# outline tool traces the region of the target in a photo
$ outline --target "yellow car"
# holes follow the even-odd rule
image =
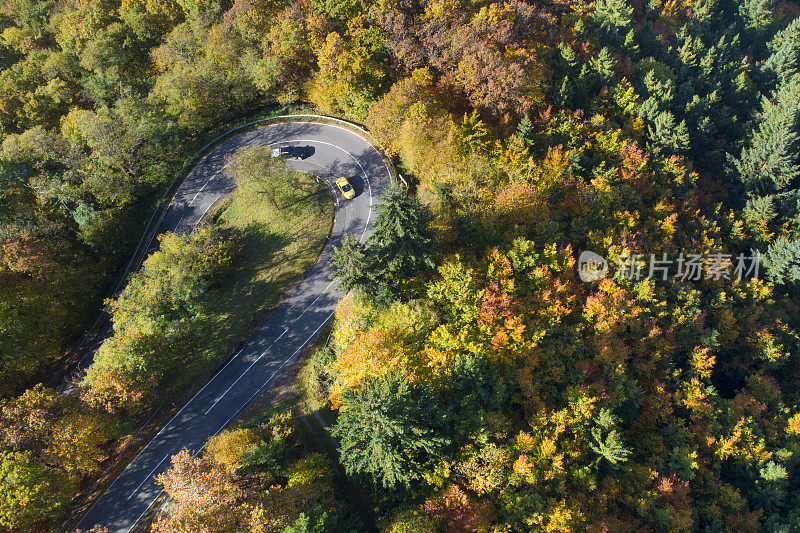
[[[337,186],[341,192],[345,199],[352,199],[355,195],[355,191],[349,181],[346,177],[339,177],[336,181]]]

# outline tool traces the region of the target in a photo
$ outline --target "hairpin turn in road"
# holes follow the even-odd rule
[[[105,526],[111,532],[128,532],[149,509],[161,492],[154,482],[155,477],[169,466],[171,456],[185,448],[194,454],[200,451],[208,439],[224,428],[253,400],[270,387],[283,370],[294,363],[299,353],[315,336],[332,315],[341,296],[330,278],[332,247],[338,244],[344,235],[353,234],[365,240],[371,232],[374,205],[391,183],[391,175],[378,150],[361,136],[343,127],[311,122],[288,122],[260,127],[227,139],[211,150],[193,169],[177,190],[158,227],[158,234],[171,231],[183,234],[191,232],[202,220],[218,199],[235,188],[235,183],[223,172],[227,157],[240,149],[256,146],[309,146],[311,154],[303,159],[287,161],[287,166],[314,174],[325,182],[337,196],[335,221],[331,236],[318,261],[307,273],[306,277],[289,291],[282,303],[245,342],[243,346],[161,430],[142,450],[96,501],[76,527],[86,531],[96,525]],[[342,201],[335,189],[335,179],[346,174],[356,193],[352,200]]]

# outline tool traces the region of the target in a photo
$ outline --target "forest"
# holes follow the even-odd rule
[[[208,443],[202,455],[178,454],[158,480],[170,502],[149,525],[154,532],[560,532],[800,532],[800,220],[800,3],[789,0],[49,0],[1,0],[0,22],[0,531],[54,531],[66,521],[139,424],[166,396],[187,391],[187,382],[210,373],[266,304],[251,300],[216,349],[203,352],[199,342],[217,328],[223,295],[236,300],[227,272],[255,281],[254,236],[236,224],[250,204],[235,205],[189,236],[164,235],[159,250],[111,297],[157,203],[188,158],[217,134],[252,118],[306,109],[363,124],[411,184],[385,193],[370,240],[347,239],[335,252],[338,287],[349,295],[339,304],[329,332],[302,360],[292,402],[259,407]],[[114,329],[69,395],[53,384],[67,357],[104,308]],[[230,169],[245,192],[261,170],[279,177],[278,200],[293,177],[253,152],[239,156]],[[331,217],[324,201],[291,213],[281,201],[263,206],[266,224],[286,224],[289,216]],[[337,450],[314,449],[303,409],[325,415]],[[303,273],[299,262],[281,283]]]

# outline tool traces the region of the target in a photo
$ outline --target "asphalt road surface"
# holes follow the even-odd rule
[[[306,277],[287,294],[281,306],[274,311],[227,364],[192,398],[134,459],[98,499],[78,524],[77,529],[87,530],[96,525],[102,525],[112,532],[128,532],[151,506],[161,492],[153,479],[169,466],[171,456],[185,448],[192,453],[199,452],[207,440],[225,427],[253,400],[269,388],[282,371],[293,364],[302,348],[314,337],[331,316],[342,295],[330,279],[332,247],[346,234],[354,234],[364,240],[369,236],[374,218],[373,207],[391,182],[390,174],[377,150],[360,136],[341,127],[308,122],[295,122],[264,126],[225,140],[206,155],[191,172],[176,192],[158,228],[158,233],[170,231],[187,234],[197,227],[218,199],[235,188],[234,182],[224,171],[228,156],[241,149],[259,145],[274,146],[310,146],[312,154],[303,160],[289,160],[287,165],[295,169],[310,172],[326,182],[335,195],[337,208],[331,239]],[[348,176],[356,191],[356,197],[348,201],[335,189],[334,180],[341,175]]]

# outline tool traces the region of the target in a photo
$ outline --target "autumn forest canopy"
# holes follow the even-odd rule
[[[345,292],[329,331],[300,364],[296,399],[258,412],[218,435],[197,458],[181,453],[159,480],[171,502],[151,525],[158,532],[407,532],[800,531],[800,174],[800,3],[782,0],[1,0],[0,19],[0,531],[43,531],[60,526],[137,427],[168,396],[183,394],[208,376],[247,329],[248,315],[213,352],[203,341],[218,332],[234,283],[259,267],[255,236],[221,214],[187,237],[166,234],[158,251],[113,294],[152,212],[187,159],[213,137],[252,118],[297,111],[325,113],[364,125],[411,185],[389,190],[376,210],[375,233],[365,242],[347,238],[335,252],[336,280]],[[323,204],[292,208],[316,188],[255,149],[231,158],[229,171],[242,191],[268,190],[273,220],[331,217]],[[68,395],[53,387],[52,379],[103,307],[114,328]],[[326,414],[339,454],[313,449],[303,409]],[[606,274],[585,282],[577,261],[584,250],[596,253],[611,266]],[[667,276],[651,276],[653,259],[675,260]],[[759,272],[736,270],[739,257],[760,257]],[[694,257],[694,275],[680,275],[677,259]],[[619,275],[624,263],[643,275]]]

